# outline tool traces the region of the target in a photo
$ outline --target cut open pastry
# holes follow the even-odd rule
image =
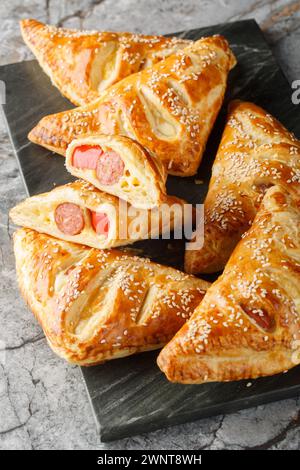
[[[228,118],[214,164],[208,192],[204,205],[205,218],[204,231],[204,246],[198,250],[187,250],[185,258],[185,270],[190,273],[203,273],[221,271],[241,236],[248,228],[254,218],[266,189],[277,184],[300,189],[300,142],[273,117],[261,108],[249,102],[234,101],[230,104]]]
[[[171,268],[152,263],[146,259],[130,256],[116,250],[98,250],[56,239],[29,229],[20,229],[14,235],[14,247],[18,280],[22,294],[41,325],[52,349],[60,356],[73,363],[83,365],[92,365],[111,359],[127,356],[138,352],[156,349],[166,343],[183,324],[203,297],[209,283]]]
[[[236,63],[235,58],[226,40],[221,35],[201,39],[150,68],[129,76],[102,93],[100,98],[86,106],[44,117],[29,134],[29,140],[65,156],[68,144],[73,140],[87,135],[108,134],[126,135],[138,142],[165,165],[168,173],[180,176],[191,176],[197,172],[208,138],[223,100],[229,71]]]
[[[178,38],[168,38],[161,36],[142,35],[131,33],[84,31],[50,26],[33,19],[25,19],[20,22],[23,39],[36,57],[41,67],[61,93],[76,105],[84,105],[97,99],[102,91],[127,76],[138,71],[153,65],[176,51],[186,47],[191,41]]]
[[[86,182],[80,180],[58,187],[49,192],[28,198],[10,210],[10,217],[15,224],[33,229],[66,240],[98,248],[108,248],[130,244],[138,240],[157,237],[160,233],[168,235],[175,227],[181,227],[183,223],[187,223],[188,214],[184,210],[184,201],[175,197],[167,196],[165,202],[158,207],[151,210],[137,209],[116,197],[103,192]]]
[[[107,135],[98,135],[80,138],[71,142],[66,152],[66,168],[73,175],[91,183],[99,189],[119,197],[138,208],[150,209],[159,205],[166,199],[166,192],[165,183],[167,174],[161,162],[151,157],[145,149],[131,139],[123,136]]]
[[[209,381],[223,381],[245,379],[276,374],[289,369],[300,363],[300,194],[293,188],[274,186],[268,189],[251,228],[244,235],[231,256],[222,275],[210,288],[194,314],[159,355],[158,364],[169,380],[184,383],[199,383]]]

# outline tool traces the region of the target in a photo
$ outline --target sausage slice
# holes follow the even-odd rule
[[[113,185],[119,181],[123,174],[125,165],[119,154],[111,150],[103,153],[98,159],[96,171],[98,180],[104,185]]]
[[[80,233],[83,229],[85,224],[83,212],[81,208],[77,205],[73,203],[66,202],[61,204],[56,207],[54,217],[55,215],[55,221],[58,228],[61,232],[67,235],[76,235]]]
[[[98,212],[92,212],[92,223],[93,227],[97,234],[105,235],[107,237],[109,230],[109,218],[106,213]]]

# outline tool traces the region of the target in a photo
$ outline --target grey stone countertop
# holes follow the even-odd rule
[[[25,197],[25,192],[4,124],[0,121],[0,325],[0,449],[179,449],[300,449],[300,398],[283,401],[231,414],[208,419],[102,445],[99,439],[79,368],[67,364],[55,356],[48,346],[40,328],[20,297],[16,284],[11,239],[13,228],[9,226],[8,209]],[[0,64],[27,60],[32,56],[23,42],[19,31],[18,20],[25,17],[33,17],[42,21],[62,26],[89,29],[127,30],[146,33],[166,33],[224,22],[250,18],[255,18],[263,30],[278,60],[290,81],[300,79],[300,1],[274,0],[265,1],[259,0],[100,0],[1,0],[0,5]]]

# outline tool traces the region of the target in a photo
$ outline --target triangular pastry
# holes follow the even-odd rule
[[[52,349],[60,356],[73,363],[83,365],[92,365],[111,359],[127,356],[138,352],[156,349],[165,344],[184,323],[203,296],[209,284],[204,281],[171,268],[153,263],[146,259],[130,256],[116,250],[97,250],[59,240],[29,229],[20,229],[14,235],[14,247],[18,280],[22,294],[41,325]]]
[[[178,50],[187,46],[191,41],[178,38],[168,38],[161,36],[150,36],[131,33],[84,31],[56,27],[47,25],[33,19],[25,19],[20,22],[21,30],[24,41],[36,57],[41,67],[61,93],[76,105],[85,105],[97,99],[102,91],[129,75],[143,69],[153,65]]]
[[[137,141],[166,166],[168,173],[180,176],[189,176],[195,174],[200,163],[208,137],[223,101],[229,70],[237,63],[226,40],[221,35],[201,39],[150,68],[129,76],[104,92],[99,99],[86,106],[44,117],[29,134],[29,140],[65,156],[67,147],[73,139],[86,135],[99,134],[115,134],[127,136]]]
[[[162,233],[167,235],[175,228],[179,228],[185,223],[191,223],[192,213],[189,215],[184,209],[184,201],[175,197],[170,196],[166,197],[165,202],[153,210],[137,209],[116,197],[99,190],[92,185],[81,180],[58,187],[49,192],[30,197],[26,199],[10,210],[10,217],[15,224],[33,229],[67,241],[84,244],[93,247],[102,249],[131,244],[138,240],[150,238],[156,238]]]
[[[91,183],[99,189],[119,197],[138,208],[150,209],[160,205],[166,199],[166,190],[165,183],[167,175],[164,165],[156,159],[150,156],[148,152],[136,142],[129,138],[122,136],[110,135],[85,136],[72,141],[67,150],[66,159],[66,168],[73,175]]]
[[[276,374],[289,369],[300,363],[300,195],[291,188],[287,189],[279,186],[274,186],[268,189],[251,228],[246,232],[232,254],[224,272],[210,288],[194,314],[159,355],[158,364],[169,380],[184,383],[199,383],[209,381],[224,381],[254,378]]]
[[[300,142],[273,117],[261,108],[249,102],[234,101],[230,104],[228,118],[214,164],[208,192],[204,205],[205,222],[204,227],[204,246],[198,250],[187,250],[185,258],[185,270],[190,273],[203,273],[221,271],[241,236],[249,227],[257,211],[263,196],[267,188],[276,184],[300,188]]]

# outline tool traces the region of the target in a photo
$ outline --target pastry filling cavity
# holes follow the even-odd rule
[[[124,172],[125,165],[119,154],[111,150],[103,153],[99,158],[97,164],[96,173],[97,171],[97,177],[100,183],[104,185],[112,185],[118,183]]]
[[[109,222],[109,218],[106,213],[100,212],[92,212],[92,223],[93,227],[97,234],[103,235],[107,237],[108,235],[110,223]]]
[[[75,148],[73,155],[72,162],[73,166],[79,169],[88,169],[95,170],[100,183],[104,185],[112,185],[118,183],[124,172],[125,165],[119,154],[111,150],[104,152],[99,145],[82,145]]]
[[[248,306],[242,305],[241,306],[242,308],[249,317],[262,329],[268,332],[272,332],[274,330],[275,326],[275,322],[273,317],[269,315],[269,314],[265,309],[259,308],[249,308]]]
[[[67,235],[76,235],[82,232],[85,225],[84,217],[82,209],[77,205],[73,203],[66,202],[61,204],[56,207],[54,216],[56,224],[59,230],[63,233]]]
[[[72,162],[73,166],[79,169],[87,169],[96,170],[99,158],[103,153],[103,151],[99,145],[91,146],[93,145],[82,145],[77,147],[76,147],[73,153],[73,157]]]

